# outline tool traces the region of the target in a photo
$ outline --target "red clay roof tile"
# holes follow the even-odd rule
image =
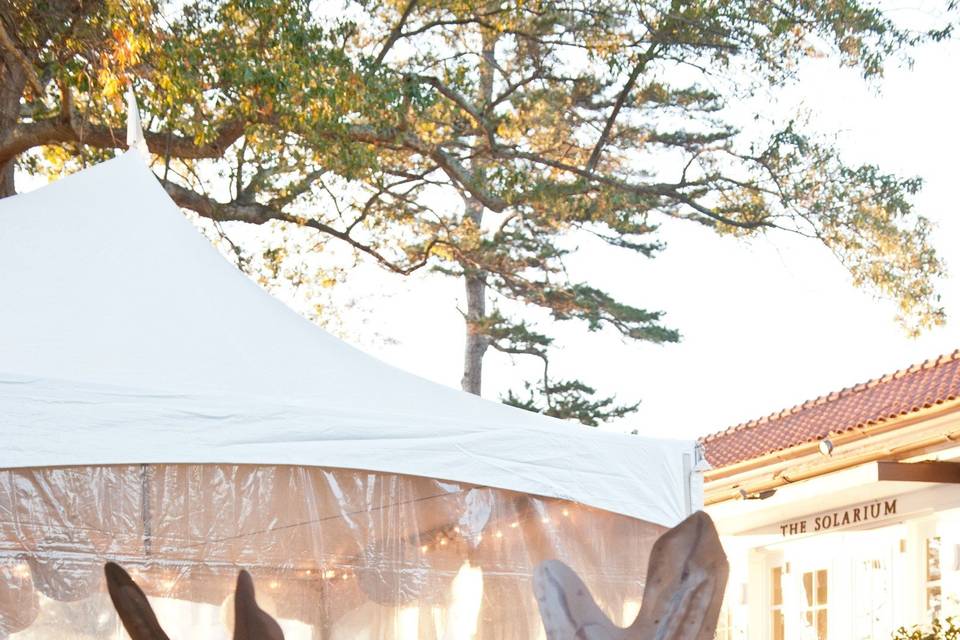
[[[951,353],[815,399],[777,413],[735,426],[700,439],[708,462],[715,468],[727,466],[802,444],[905,415],[945,402],[960,398],[960,349]]]

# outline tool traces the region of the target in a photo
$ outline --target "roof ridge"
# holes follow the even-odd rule
[[[757,427],[771,421],[787,417],[816,406],[821,406],[867,390],[889,381],[926,369],[930,369],[960,359],[960,347],[949,353],[939,355],[894,371],[887,374],[809,399],[803,402],[758,418],[736,424],[719,431],[708,434],[699,438],[700,442],[708,442],[718,438],[740,432]]]

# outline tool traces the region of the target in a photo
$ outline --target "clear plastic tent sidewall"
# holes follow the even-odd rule
[[[653,523],[572,502],[504,490],[397,474],[297,466],[212,464],[87,466],[0,470],[0,639],[125,638],[101,579],[105,560],[123,563],[150,597],[170,637],[229,638],[232,624],[231,595],[239,567],[253,573],[262,607],[279,619],[288,639],[377,639],[536,638],[544,636],[531,583],[533,568],[544,559],[559,558],[577,570],[611,620],[625,625],[638,611],[650,548],[664,528]]]

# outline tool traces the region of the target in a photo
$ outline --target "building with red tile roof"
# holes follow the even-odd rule
[[[823,396],[788,409],[705,436],[700,441],[711,468],[704,473],[704,504],[719,529],[730,564],[730,579],[717,637],[721,639],[795,640],[799,638],[889,638],[895,629],[929,621],[931,617],[960,616],[960,350]]]
[[[803,403],[771,415],[740,424],[701,438],[708,462],[715,468],[736,464],[803,444],[900,418],[960,398],[960,349],[951,353]]]

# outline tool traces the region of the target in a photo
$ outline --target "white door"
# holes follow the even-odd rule
[[[869,531],[853,533],[848,536],[845,545],[850,553],[850,610],[853,640],[872,640],[876,638],[889,638],[894,630],[903,622],[903,616],[901,599],[896,592],[896,585],[903,580],[903,554],[900,549],[902,533],[898,528],[889,528],[873,532]]]
[[[780,552],[770,553],[766,559],[765,575],[767,599],[766,606],[766,633],[762,636],[770,640],[829,640],[831,583],[830,559],[818,553],[812,553],[810,542],[802,545],[791,545]]]
[[[832,619],[833,584],[835,580],[833,568],[836,536],[821,536],[791,542],[769,552],[767,556],[767,633],[763,636],[771,640],[828,640],[842,636],[829,633],[835,623]]]
[[[794,582],[795,632],[792,640],[829,640],[829,635],[832,592],[830,562],[826,559],[818,559],[814,557],[804,559],[796,564],[796,568],[791,574]]]

